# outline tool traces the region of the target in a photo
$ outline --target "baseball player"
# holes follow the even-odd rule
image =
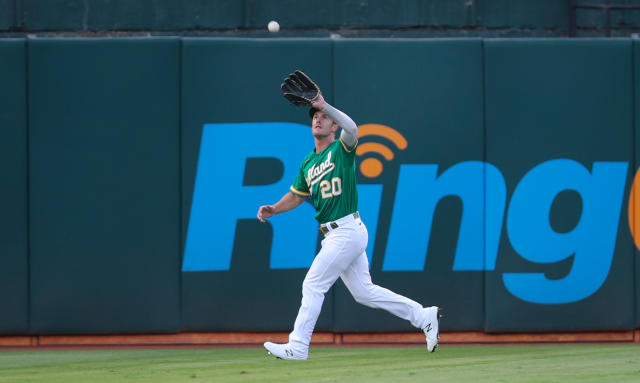
[[[350,117],[328,104],[324,99],[317,85],[300,70],[287,77],[281,87],[284,97],[295,105],[312,107],[308,112],[312,118],[311,130],[315,143],[315,149],[305,157],[290,190],[276,204],[260,206],[256,217],[262,222],[275,215],[294,209],[310,197],[316,212],[315,217],[320,224],[320,230],[324,235],[321,248],[308,271],[302,286],[302,302],[287,344],[264,343],[264,347],[277,358],[288,360],[307,360],[309,346],[313,331],[322,306],[325,294],[336,281],[340,277],[357,302],[370,307],[384,309],[401,318],[408,320],[414,326],[424,330],[428,352],[434,352],[438,344],[440,309],[435,306],[424,308],[418,303],[372,283],[366,251],[368,239],[368,232],[357,211],[358,197],[356,188],[355,151],[358,141],[357,126]],[[343,128],[339,137],[336,141],[337,127]]]

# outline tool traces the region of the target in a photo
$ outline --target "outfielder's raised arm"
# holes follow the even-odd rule
[[[342,130],[340,137],[345,144],[351,148],[355,146],[357,142],[358,136],[358,130],[357,126],[353,120],[347,115],[343,112],[326,103],[322,111],[328,115]]]
[[[358,135],[357,126],[353,120],[346,114],[326,103],[317,84],[304,73],[297,69],[295,72],[286,77],[281,85],[281,91],[283,96],[294,105],[299,106],[310,106],[327,114],[342,130],[340,138],[348,147],[354,147],[357,143]]]

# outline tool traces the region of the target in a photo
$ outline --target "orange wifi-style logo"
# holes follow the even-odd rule
[[[408,144],[404,136],[394,129],[388,126],[377,124],[365,124],[358,127],[359,139],[368,136],[378,136],[386,138],[394,144],[399,150],[405,150]],[[394,152],[387,146],[383,144],[375,142],[359,143],[356,152],[359,157],[368,153],[376,153],[382,156],[385,160],[390,161],[394,158]],[[383,170],[383,164],[378,158],[370,157],[363,160],[360,164],[360,171],[366,178],[374,178],[380,175]]]

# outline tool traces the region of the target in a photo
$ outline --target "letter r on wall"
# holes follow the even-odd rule
[[[299,163],[305,154],[305,146],[299,143],[309,139],[307,126],[291,123],[228,123],[224,124],[205,124],[203,131],[184,254],[182,271],[204,271],[229,270],[231,261],[237,220],[255,218],[260,205],[275,203],[287,192],[298,170]],[[314,258],[318,227],[313,219],[313,209],[308,204],[304,204],[283,216],[276,216],[270,222],[273,227],[273,237],[270,263],[272,268],[306,268]],[[246,160],[251,157],[276,157],[284,163],[284,174],[280,180],[270,185],[243,186]]]

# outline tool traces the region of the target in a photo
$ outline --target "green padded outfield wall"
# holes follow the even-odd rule
[[[29,65],[29,132],[31,330],[35,333],[112,333],[177,331],[180,326],[180,238],[179,99],[180,41],[176,39],[35,39],[28,42]]]
[[[508,203],[495,270],[486,272],[486,326],[487,331],[626,329],[631,328],[634,321],[633,296],[629,290],[633,285],[634,247],[629,233],[626,209],[633,164],[633,92],[630,40],[608,41],[536,40],[485,40],[485,72],[487,161],[498,167],[506,180]]]
[[[631,188],[638,164],[638,43],[630,40],[330,39],[271,39],[151,38],[1,40],[3,108],[0,112],[3,175],[0,272],[3,334],[172,332],[181,331],[288,331],[300,304],[302,279],[322,240],[308,203],[263,225],[254,218],[259,206],[276,202],[288,190],[302,159],[313,147],[306,109],[289,106],[278,91],[282,78],[301,67],[320,84],[328,100],[352,116],[363,132],[357,157],[360,211],[371,235],[367,250],[374,282],[428,305],[439,304],[447,310],[442,330],[531,331],[621,330],[640,325],[640,268],[628,218]],[[411,327],[391,315],[357,305],[340,281],[327,295],[317,329],[325,331],[406,331]]]
[[[635,259],[625,211],[633,172],[631,41],[569,41],[569,40],[331,40],[332,72],[292,60],[316,79],[339,108],[346,110],[362,128],[376,126],[372,134],[360,138],[362,143],[375,142],[385,146],[358,155],[360,210],[369,230],[370,242],[367,249],[375,282],[426,304],[438,304],[448,309],[444,330],[484,329],[490,332],[567,330],[628,329],[634,326],[634,266]],[[207,84],[200,80],[196,104],[208,102],[200,95],[210,91],[212,116],[192,121],[189,80],[183,83],[183,198],[194,195],[190,205],[186,200],[183,308],[197,307],[182,318],[202,317],[207,305],[217,305],[211,310],[211,318],[235,311],[242,313],[231,328],[290,329],[298,301],[301,277],[311,261],[315,238],[306,231],[314,230],[307,217],[298,210],[272,220],[271,233],[255,222],[256,205],[274,202],[287,191],[292,175],[289,170],[299,164],[298,144],[306,139],[305,112],[288,109],[276,90],[278,81],[271,85],[264,78],[254,80],[253,74],[241,82],[236,76],[251,59],[261,64],[253,67],[259,74],[278,61],[265,59],[264,51],[270,44],[297,44],[298,41],[186,40],[184,52],[186,61],[189,44],[226,45],[210,63],[225,69]],[[405,330],[410,327],[386,313],[376,312],[355,304],[339,281],[333,292],[333,330],[350,331]],[[274,105],[265,111],[244,106],[244,89],[276,88],[261,95],[261,105]],[[383,173],[367,176],[361,167],[368,159],[377,159],[383,165]],[[193,155],[199,125],[204,125],[195,180]],[[269,272],[242,271],[269,257]],[[204,320],[184,328],[215,331],[220,328]],[[217,93],[229,91],[228,81],[245,85],[242,90],[226,93],[221,105]],[[245,307],[262,308],[258,325]],[[183,64],[184,77],[203,71]],[[271,68],[278,79],[293,69]],[[284,273],[299,269],[298,278],[286,279]],[[261,301],[279,289],[277,300]],[[245,55],[229,64],[226,60],[241,52]],[[252,54],[244,51],[243,44],[253,44]],[[314,57],[325,59],[329,53],[319,52]],[[283,244],[282,231],[290,233]]]
[[[0,193],[0,210],[1,214],[0,225],[0,305],[2,313],[0,317],[0,333],[23,333],[27,331],[29,323],[28,312],[28,277],[27,226],[27,129],[25,39],[0,40],[0,106],[0,167],[0,176],[2,187]]]

